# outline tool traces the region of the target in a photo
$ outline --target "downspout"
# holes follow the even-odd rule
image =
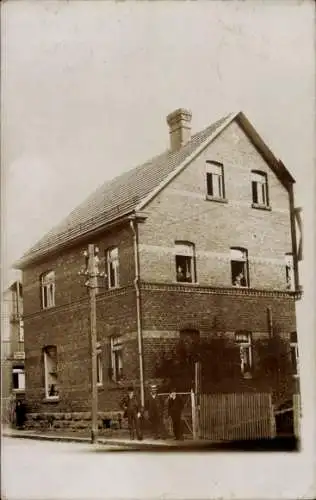
[[[297,245],[296,228],[294,200],[293,184],[291,183],[289,187],[290,212],[291,226],[292,249],[293,256],[294,278],[295,287],[295,291],[299,291],[299,285],[298,262]]]
[[[138,238],[137,231],[135,228],[135,219],[130,220],[130,224],[133,234],[134,253],[135,263],[135,276],[134,283],[136,294],[136,304],[137,326],[138,353],[139,359],[140,390],[141,398],[141,404],[144,408],[145,401],[144,380],[144,364],[143,355],[142,336],[141,313],[140,292],[139,281],[140,277],[139,268],[139,259]]]

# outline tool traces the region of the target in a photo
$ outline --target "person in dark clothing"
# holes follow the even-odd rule
[[[173,388],[168,398],[168,414],[172,421],[172,425],[174,434],[176,440],[182,439],[182,430],[181,415],[183,407],[183,402],[181,397],[177,394]]]
[[[152,433],[155,439],[159,439],[161,436],[162,427],[161,420],[162,414],[161,416],[162,411],[161,406],[157,392],[157,386],[153,384],[150,388],[150,393],[147,401],[146,408],[147,411]]]
[[[26,417],[26,407],[23,401],[19,400],[17,400],[16,403],[15,414],[16,412],[16,427],[20,429],[23,428],[24,428]]]
[[[127,418],[130,435],[130,439],[134,439],[136,430],[136,435],[138,440],[142,440],[141,417],[142,419],[142,409],[137,397],[135,396],[133,387],[129,386],[128,389],[128,393],[123,399],[121,403],[121,407],[123,408],[124,412],[124,417]]]

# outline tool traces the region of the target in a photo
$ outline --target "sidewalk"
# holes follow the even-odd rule
[[[66,433],[54,431],[48,431],[20,430],[7,427],[2,427],[2,437],[20,438],[53,441],[67,442],[90,443],[91,441],[90,433],[76,433],[68,432]],[[184,446],[193,445],[191,440],[182,441],[168,440],[156,440],[145,438],[141,441],[136,440],[131,440],[125,437],[114,437],[98,436],[97,443],[99,444],[132,448],[136,449],[153,448],[160,448]]]

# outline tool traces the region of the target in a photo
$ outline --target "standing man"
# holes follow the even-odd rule
[[[173,430],[176,441],[182,439],[182,431],[181,416],[183,405],[182,398],[176,393],[175,389],[172,389],[168,398],[168,414],[172,421]]]
[[[146,407],[151,428],[152,433],[155,439],[159,439],[161,436],[161,407],[159,399],[157,393],[157,385],[150,385],[150,392]]]
[[[142,409],[137,397],[135,396],[133,387],[129,385],[128,389],[128,393],[122,401],[121,406],[124,411],[124,417],[127,418],[130,435],[130,439],[134,439],[136,430],[136,435],[138,440],[142,440],[141,421],[142,413]]]

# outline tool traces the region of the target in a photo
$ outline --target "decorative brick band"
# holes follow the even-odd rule
[[[274,290],[263,290],[248,288],[226,287],[209,287],[192,284],[181,285],[179,284],[168,284],[148,282],[141,282],[140,286],[142,290],[166,291],[186,293],[218,295],[252,296],[269,297],[273,297],[278,298],[282,297],[292,299],[300,298],[302,292],[297,292]]]

